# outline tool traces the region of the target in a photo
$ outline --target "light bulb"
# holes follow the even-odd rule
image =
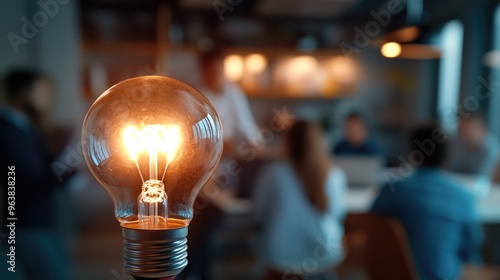
[[[198,193],[214,172],[222,153],[222,129],[217,113],[209,101],[197,90],[175,79],[158,76],[145,76],[125,80],[113,86],[101,95],[90,108],[84,120],[82,131],[82,147],[85,160],[92,174],[112,198],[116,217],[122,227],[122,233],[124,240],[124,266],[134,277],[152,279],[162,278],[173,279],[187,264],[187,227],[193,215],[193,204]]]

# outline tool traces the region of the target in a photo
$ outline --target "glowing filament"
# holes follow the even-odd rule
[[[163,172],[162,181],[163,179],[168,165],[174,157],[180,142],[179,131],[178,127],[174,126],[148,125],[141,130],[139,130],[134,127],[130,126],[125,129],[123,133],[123,140],[126,148],[132,160],[134,161],[141,172],[138,163],[138,159],[141,154],[147,153],[149,157],[149,180],[158,180],[158,157],[163,154],[165,156],[166,162]]]
[[[159,218],[168,219],[167,196],[164,187],[163,180],[165,176],[168,165],[174,158],[178,147],[180,143],[180,135],[178,127],[174,126],[150,125],[146,125],[143,129],[139,130],[137,128],[130,126],[123,131],[123,142],[130,157],[136,165],[143,182],[142,191],[138,198],[139,206],[139,221],[146,222],[153,227],[159,224]],[[147,155],[149,160],[149,179],[145,181],[140,166],[139,161],[140,155]],[[158,181],[158,174],[159,158],[165,157],[162,179]]]

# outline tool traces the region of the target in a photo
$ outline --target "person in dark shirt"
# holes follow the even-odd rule
[[[381,151],[377,144],[369,135],[369,131],[366,124],[361,115],[357,113],[351,113],[346,118],[344,122],[343,133],[343,139],[334,146],[333,154],[341,156],[381,156]]]
[[[35,71],[22,69],[12,71],[6,75],[4,82],[6,97],[6,104],[0,108],[0,161],[1,179],[0,183],[3,201],[1,205],[2,221],[6,221],[7,217],[16,218],[15,225],[16,238],[15,243],[17,271],[28,279],[68,279],[68,262],[53,230],[54,222],[54,215],[52,207],[52,198],[53,192],[61,183],[51,168],[51,158],[40,129],[45,115],[51,110],[53,86],[49,78]],[[13,212],[7,211],[7,207],[8,181],[15,181],[15,206]],[[7,228],[2,226],[1,232],[5,232]],[[15,172],[8,175],[9,169]],[[2,259],[6,258],[6,254],[2,254]]]
[[[441,170],[446,154],[448,138],[443,129],[436,125],[428,125],[417,129],[412,138],[412,152],[418,160],[415,164],[416,170],[409,176],[383,186],[372,207],[372,212],[397,219],[404,227],[408,236],[409,243],[413,259],[419,278],[428,280],[459,279],[464,264],[468,263],[473,264],[481,262],[480,249],[483,240],[480,222],[476,209],[473,196],[461,184]]]

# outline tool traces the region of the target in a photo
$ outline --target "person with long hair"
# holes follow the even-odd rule
[[[286,141],[288,160],[271,164],[265,167],[256,180],[256,184],[254,196],[256,216],[261,227],[258,253],[261,261],[267,269],[263,279],[329,279],[333,272],[334,268],[343,258],[342,242],[343,236],[343,228],[342,224],[346,211],[345,199],[347,188],[347,181],[346,176],[342,169],[334,165],[326,146],[322,129],[315,123],[304,121],[297,121],[289,130],[286,136]]]

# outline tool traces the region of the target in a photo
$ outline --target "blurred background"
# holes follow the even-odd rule
[[[50,130],[48,141],[60,154],[51,168],[59,174],[78,172],[64,181],[51,200],[55,209],[56,231],[71,263],[71,279],[132,279],[122,267],[122,247],[121,230],[113,215],[112,201],[88,173],[81,154],[79,138],[81,125],[86,112],[95,99],[109,87],[124,79],[145,75],[161,75],[176,78],[202,90],[203,76],[200,57],[215,50],[222,63],[224,79],[241,89],[251,112],[244,117],[255,119],[256,134],[235,141],[233,154],[225,155],[238,163],[238,171],[227,180],[228,194],[222,192],[217,223],[208,247],[210,257],[206,260],[212,279],[253,279],[259,276],[259,259],[255,256],[256,230],[254,223],[252,196],[255,178],[265,164],[282,159],[284,155],[283,127],[298,119],[312,120],[322,126],[329,151],[342,137],[345,119],[353,112],[361,115],[377,148],[378,166],[368,166],[367,174],[377,167],[374,176],[359,184],[374,185],[385,172],[404,164],[409,149],[410,131],[414,125],[429,121],[436,121],[451,135],[456,137],[461,118],[468,114],[480,115],[480,122],[494,139],[500,137],[500,19],[500,2],[491,0],[229,0],[120,0],[6,0],[0,2],[0,73],[3,77],[13,69],[36,69],[50,78],[54,87],[53,105],[47,117]],[[486,263],[500,266],[500,213],[499,168],[495,165],[487,172],[457,172],[475,195],[485,235],[484,258]],[[348,213],[365,213],[374,199],[374,190],[367,188],[353,188],[346,197]],[[370,279],[362,268],[357,268],[345,279]],[[358,167],[347,161],[343,167],[349,179]],[[206,279],[193,273],[184,279]]]

